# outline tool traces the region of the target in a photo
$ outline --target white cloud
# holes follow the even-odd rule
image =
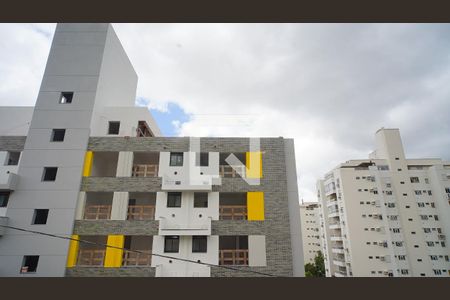
[[[139,76],[138,96],[150,100],[150,107],[166,112],[169,101],[180,105],[190,116],[189,121],[173,123],[179,135],[208,136],[281,136],[295,139],[296,157],[301,197],[308,201],[315,200],[315,181],[334,166],[348,159],[365,158],[374,146],[374,132],[381,127],[400,127],[407,155],[450,158],[450,121],[448,117],[450,113],[450,58],[448,51],[450,44],[450,24],[422,24],[114,24],[115,28]],[[19,24],[9,25],[0,25],[1,44],[0,53],[4,58],[0,64],[0,97],[2,104],[34,104],[49,48],[50,39],[40,32],[51,32],[53,25],[32,26]]]

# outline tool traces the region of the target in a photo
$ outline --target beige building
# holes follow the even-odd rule
[[[300,205],[300,211],[301,223],[303,246],[304,260],[304,264],[310,263],[314,263],[314,259],[318,252],[321,251],[320,237],[319,234],[319,206],[317,202],[313,202],[307,203],[306,202]]]
[[[376,151],[370,154],[368,159],[347,161],[327,173],[323,179],[318,181],[318,196],[321,210],[320,215],[321,234],[327,276],[381,276],[448,277],[450,270],[448,238],[450,229],[450,163],[437,159],[406,159],[398,129],[382,129],[376,131]]]

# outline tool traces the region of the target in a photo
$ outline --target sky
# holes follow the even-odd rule
[[[373,149],[375,131],[382,127],[400,129],[407,158],[434,157],[450,160],[450,24],[112,24],[139,77],[136,104],[148,107],[166,136],[217,136],[282,137],[294,139],[300,200],[316,201],[315,182],[338,164],[350,159],[365,159]],[[0,105],[34,105],[42,78],[56,24],[0,24]]]

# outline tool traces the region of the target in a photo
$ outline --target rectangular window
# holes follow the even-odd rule
[[[426,184],[429,184],[429,180],[430,179],[426,178],[424,180]]]
[[[56,167],[44,167],[43,175],[42,177],[42,181],[55,181],[56,179],[57,172],[58,168]]]
[[[195,253],[206,253],[207,251],[207,237],[205,236],[193,236],[192,239],[192,252]]]
[[[10,192],[0,192],[0,207],[7,207],[8,202],[9,198]]]
[[[111,135],[118,135],[119,133],[120,126],[120,122],[118,121],[109,121],[108,134]]]
[[[167,236],[165,237],[164,246],[164,252],[167,253],[178,253],[179,251],[179,236]]]
[[[32,273],[36,272],[38,264],[39,258],[39,256],[33,255],[31,256],[24,256],[24,257],[20,273]]]
[[[48,215],[49,211],[49,209],[35,209],[34,212],[32,223],[34,225],[39,225],[46,224],[47,222]]]
[[[428,190],[428,195],[432,196],[430,195],[432,195],[432,191],[430,190]]]
[[[60,142],[64,141],[65,133],[65,129],[54,129],[52,130],[51,141],[54,142]]]
[[[20,152],[8,152],[7,154],[7,158],[5,164],[6,165],[18,165],[20,157]]]
[[[417,177],[410,177],[411,184],[412,183],[419,183],[419,178]]]
[[[197,208],[207,208],[208,206],[208,193],[206,192],[195,192],[194,195],[194,207]]]
[[[198,166],[205,167],[209,166],[209,153],[205,152],[200,152],[202,153],[197,153],[195,154],[196,160],[196,164],[194,165]]]
[[[409,273],[407,269],[402,269],[401,272],[403,275],[407,275]]]
[[[181,152],[171,152],[170,155],[170,166],[183,166],[183,153]]]
[[[62,104],[68,104],[72,103],[72,101],[74,93],[72,92],[62,92],[60,96],[59,103]]]
[[[406,260],[406,256],[404,255],[399,255],[398,258],[400,260]]]
[[[427,243],[427,246],[432,247],[434,246],[434,242],[430,241],[425,242]]]
[[[392,191],[386,191],[386,195],[392,195]]]
[[[180,192],[169,192],[167,195],[167,207],[181,207],[181,201],[182,193]]]
[[[418,195],[422,195],[422,192],[419,190],[415,190],[415,194]]]

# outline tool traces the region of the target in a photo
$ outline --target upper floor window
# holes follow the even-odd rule
[[[167,207],[181,207],[181,201],[182,193],[180,192],[169,192],[167,195]]]
[[[8,152],[7,157],[5,163],[5,165],[18,165],[20,157],[20,152]]]
[[[52,130],[51,141],[54,142],[60,142],[64,141],[65,133],[66,130],[64,129],[54,129]]]
[[[6,207],[8,203],[10,192],[0,192],[0,207]]]
[[[170,155],[170,166],[183,166],[183,153],[181,152],[171,152]]]
[[[164,252],[167,253],[178,253],[179,251],[179,236],[167,236],[165,237],[164,246]]]
[[[62,104],[68,104],[72,103],[73,95],[75,93],[71,92],[62,92],[60,96],[59,103]]]
[[[120,122],[118,121],[109,121],[108,134],[113,135],[118,135],[119,133],[120,126]]]
[[[207,237],[205,236],[193,236],[192,239],[192,252],[195,253],[206,253],[207,251]]]
[[[417,177],[410,177],[411,184],[412,183],[419,183],[419,178]]]
[[[34,214],[32,222],[33,225],[42,225],[47,223],[48,213],[49,213],[49,209],[35,209],[34,212]]]
[[[208,206],[208,193],[206,192],[195,192],[194,195],[194,207],[197,208],[207,208]]]
[[[32,273],[36,272],[38,264],[39,258],[40,257],[36,255],[32,255],[28,256],[24,256],[22,264],[22,269],[21,267],[20,273]]]
[[[44,167],[43,175],[42,177],[42,181],[55,181],[56,179],[57,172],[58,168],[56,167]]]

